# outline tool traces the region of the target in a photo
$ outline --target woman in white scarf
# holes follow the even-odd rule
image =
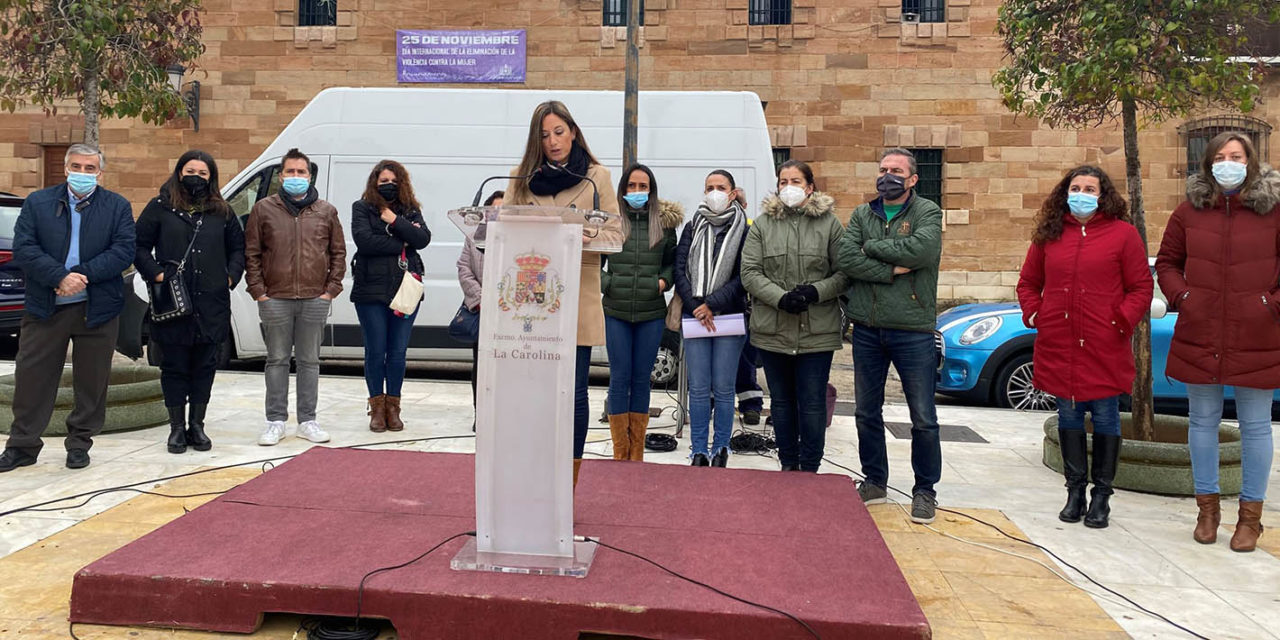
[[[690,222],[685,225],[676,253],[674,272],[676,290],[683,302],[683,317],[696,319],[708,331],[716,331],[716,316],[745,313],[748,298],[740,280],[740,258],[748,224],[744,208],[745,198],[727,171],[717,170],[706,177],[703,202]],[[734,388],[738,362],[746,336],[740,334],[689,339],[684,342],[685,362],[688,378],[692,451],[690,458],[692,466],[727,467],[734,416]],[[712,425],[712,397],[714,401],[714,440],[709,442],[709,429]]]

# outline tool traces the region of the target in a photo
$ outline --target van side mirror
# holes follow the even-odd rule
[[[1152,299],[1150,315],[1152,319],[1160,319],[1165,317],[1168,312],[1167,304],[1161,299],[1157,297]]]

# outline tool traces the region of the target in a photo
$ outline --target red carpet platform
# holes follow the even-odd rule
[[[82,569],[74,578],[70,617],[73,622],[253,632],[266,612],[354,616],[359,579],[372,569],[403,563],[452,535],[474,529],[473,457],[461,454],[333,449],[317,447]],[[846,477],[587,460],[577,492],[576,532],[631,551],[740,597],[786,611],[807,621],[824,638],[929,638],[929,625],[850,481]],[[449,561],[466,540],[458,538],[412,566],[372,577],[365,586],[363,615],[391,620],[402,638],[507,638],[571,640],[586,632],[645,638],[775,639],[812,637],[794,621],[726,598],[672,576],[643,561],[600,547],[587,579],[454,571]]]

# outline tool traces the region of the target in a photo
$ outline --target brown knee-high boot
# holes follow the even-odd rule
[[[645,439],[647,428],[650,418],[647,412],[633,412],[628,414],[630,417],[629,423],[630,449],[630,460],[637,461],[643,461],[645,446]]]
[[[630,459],[631,442],[629,434],[629,425],[632,414],[622,413],[624,414],[612,414],[608,416],[613,446],[613,459],[618,460],[626,460]]]
[[[576,486],[578,482],[579,475],[582,462],[582,458],[575,458],[573,461],[573,487],[576,492]]]
[[[395,432],[404,430],[404,424],[400,417],[401,411],[401,396],[396,396],[384,395],[385,403],[384,408],[387,431]]]
[[[385,414],[385,406],[386,396],[382,394],[368,398],[368,403],[370,420],[369,427],[371,431],[380,433],[386,431],[387,428]]]

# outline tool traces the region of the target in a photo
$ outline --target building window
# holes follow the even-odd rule
[[[337,26],[337,0],[299,0],[298,19],[297,26]]]
[[[783,25],[792,23],[792,9],[790,0],[750,0],[748,10],[748,21],[750,25]]]
[[[902,17],[904,22],[939,23],[946,21],[946,0],[902,0]]]
[[[933,202],[941,207],[943,190],[943,150],[935,148],[915,148],[909,149],[915,156],[919,180],[915,188],[918,195]]]
[[[603,5],[603,26],[610,26],[614,27],[623,26],[627,26],[628,12],[629,11],[628,0],[604,0]],[[644,27],[645,21],[645,9],[644,0],[640,0],[639,11],[639,25]]]
[[[775,175],[777,174],[780,166],[784,163],[791,159],[791,149],[787,147],[775,147],[772,151],[773,159],[775,170]]]
[[[1252,140],[1261,162],[1267,162],[1269,155],[1269,139],[1272,129],[1271,125],[1261,119],[1241,115],[1237,116],[1214,116],[1192,120],[1179,127],[1179,133],[1186,150],[1186,165],[1184,169],[1184,176],[1198,172],[1208,144],[1213,137],[1224,132],[1237,131],[1245,134]]]

